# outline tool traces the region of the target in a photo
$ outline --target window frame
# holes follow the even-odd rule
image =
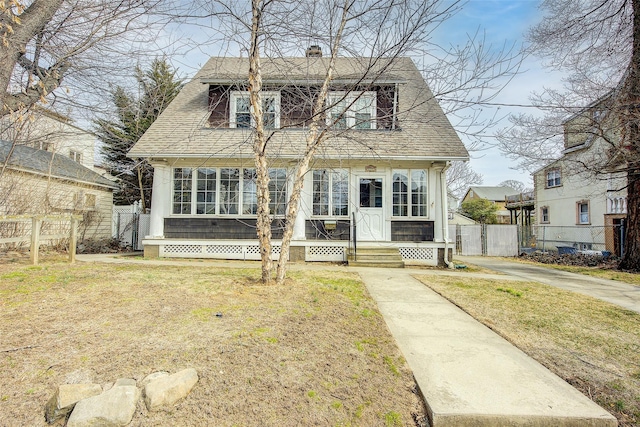
[[[553,168],[545,171],[545,188],[554,188],[562,186],[562,173],[560,168]],[[551,173],[557,175],[550,178]]]
[[[70,150],[69,153],[69,157],[74,161],[78,163],[82,163],[82,154],[80,151],[74,150]]]
[[[576,202],[576,225],[591,225],[590,216],[591,212],[590,211],[590,204],[589,200],[583,200]],[[586,207],[586,211],[584,213],[581,207]],[[586,220],[583,220],[583,214],[586,215]]]
[[[540,208],[540,220],[541,224],[549,224],[550,222],[549,211],[549,207],[547,206],[543,206],[541,207]]]
[[[430,219],[429,204],[429,173],[428,169],[392,169],[392,183],[391,189],[392,201],[392,219]],[[406,180],[401,182],[405,183],[406,188],[404,192],[396,190],[396,174],[402,174]],[[422,173],[424,178],[423,186],[413,186],[416,181],[415,177],[417,173]],[[400,211],[396,210],[396,207],[400,207]]]
[[[338,130],[373,130],[377,129],[377,91],[353,91],[349,92],[343,91],[330,91],[327,95],[326,120],[326,124],[332,128]],[[370,125],[366,128],[358,127],[358,123],[356,119],[356,114],[361,110],[355,109],[357,102],[363,99],[370,99],[370,103],[368,110],[371,117],[369,121]],[[344,121],[344,127],[335,126],[339,122],[333,117],[339,117],[340,113],[334,116],[333,112],[336,105],[344,103],[344,110],[338,111],[338,113],[344,112],[340,122]]]
[[[214,216],[223,217],[255,217],[256,213],[251,211],[257,210],[257,190],[248,191],[245,187],[250,180],[244,174],[249,173],[255,178],[255,168],[231,167],[173,167],[172,171],[171,216],[185,216],[210,217]],[[275,217],[283,217],[286,213],[286,207],[288,202],[290,177],[288,168],[268,168],[271,179],[269,185],[270,195],[280,194],[279,200],[270,200],[270,214]],[[214,211],[205,209],[201,214],[198,210],[200,204],[205,202],[198,202],[198,196],[201,191],[199,183],[200,170],[215,171],[214,185],[206,188],[213,195]],[[238,170],[237,179],[227,179],[224,183],[222,179],[225,171],[227,176],[231,177],[230,171]],[[178,189],[175,181],[179,170],[181,183]],[[280,170],[280,179],[274,179],[275,172]],[[185,170],[189,170],[187,178],[185,175]],[[247,206],[253,206],[253,209],[247,210]],[[177,205],[180,211],[176,212]]]
[[[311,214],[312,217],[327,217],[348,218],[349,214],[349,195],[350,189],[349,176],[349,170],[340,168],[339,169],[323,168],[321,169],[312,169]],[[326,183],[326,189],[321,189],[320,194],[324,196],[323,200],[316,202],[316,183]],[[324,173],[327,181],[316,181],[316,173]],[[347,211],[343,214],[335,213],[339,207]],[[342,191],[337,191],[336,185],[342,185],[346,192]],[[316,213],[316,206],[320,207],[320,213]],[[339,201],[345,203],[337,203]]]
[[[255,128],[255,121],[253,111],[252,112],[250,101],[249,103],[250,127],[237,126],[237,100],[241,98],[249,98],[249,91],[231,91],[229,99],[229,128],[246,129],[251,129]],[[275,110],[274,125],[273,127],[265,126],[265,129],[271,130],[272,129],[280,129],[281,101],[281,95],[279,91],[262,91],[263,112],[264,114],[264,107],[265,99],[270,98],[274,98]]]

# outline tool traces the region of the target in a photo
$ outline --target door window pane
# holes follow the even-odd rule
[[[382,207],[382,178],[360,178],[360,207],[369,208],[378,208]]]

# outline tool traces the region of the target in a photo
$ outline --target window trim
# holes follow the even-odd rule
[[[540,223],[543,224],[550,224],[549,207],[547,206],[543,206],[541,207],[540,208]],[[546,215],[546,220],[545,218]]]
[[[226,167],[222,166],[208,167],[194,167],[187,166],[172,168],[171,195],[171,216],[186,217],[186,216],[199,217],[222,217],[226,218],[235,217],[239,217],[254,218],[256,213],[244,213],[245,205],[245,183],[244,174],[246,170],[255,170],[255,168],[247,167]],[[211,169],[215,170],[215,213],[198,213],[198,169]],[[220,208],[223,201],[222,195],[221,169],[237,169],[239,172],[237,195],[235,202],[236,213],[222,213]],[[190,187],[188,191],[181,191],[190,195],[190,202],[177,202],[181,205],[189,205],[189,213],[175,212],[175,206],[176,184],[175,186],[176,172],[179,169],[183,170],[187,169],[190,170],[190,179],[184,182],[189,182]],[[276,218],[282,218],[286,213],[286,207],[288,202],[289,192],[290,171],[285,167],[278,168],[269,168],[269,174],[273,173],[278,170],[283,170],[285,174],[283,192],[284,196],[281,202],[281,213],[275,213],[271,212],[270,215]],[[270,209],[274,208],[275,201],[271,200],[270,205]],[[273,195],[273,190],[271,188],[272,183],[270,181],[270,194]]]
[[[391,216],[394,220],[403,219],[430,219],[429,200],[429,169],[408,169],[392,169],[391,174],[391,195],[392,197]],[[414,192],[413,185],[414,181],[413,177],[415,172],[424,172],[424,204],[414,204],[414,196],[419,198],[420,192]],[[396,192],[394,190],[394,175],[397,173],[405,173],[407,187],[406,193]],[[396,194],[406,194],[406,205],[402,204],[397,206],[406,206],[406,215],[397,215],[393,212],[396,205],[394,202],[394,198]],[[423,207],[424,211],[424,215],[414,215],[414,209]]]
[[[552,169],[547,169],[545,172],[545,188],[554,188],[562,186],[562,172],[560,168],[550,168]],[[554,183],[550,186],[550,179],[549,175],[553,173],[557,173],[557,176],[553,178]]]
[[[591,224],[590,217],[591,213],[590,208],[590,201],[588,200],[581,200],[576,202],[576,224],[579,225],[589,225]],[[586,222],[582,220],[582,213],[583,213],[581,209],[582,206],[586,206],[586,213],[587,217]]]
[[[350,182],[350,174],[348,169],[342,168],[322,168],[318,169],[313,169],[311,175],[311,217],[316,218],[349,218],[349,204]],[[314,214],[315,202],[315,172],[325,172],[328,178],[327,201],[326,205],[327,209],[327,214]],[[335,207],[334,178],[339,174],[344,175],[344,180],[337,181],[346,183],[346,204],[347,212],[343,215],[339,215],[335,213]],[[345,193],[338,193],[342,196]]]
[[[78,163],[82,163],[82,152],[81,152],[77,150],[70,150],[69,153],[69,157],[74,161]]]
[[[338,130],[373,130],[377,129],[377,91],[353,91],[349,92],[343,91],[330,91],[327,95],[326,124],[332,128]],[[360,99],[365,99],[371,97],[371,104],[368,109],[371,115],[370,124],[370,128],[358,128],[355,115],[357,111],[353,108]],[[332,113],[334,104],[337,104],[332,100],[337,98],[339,102],[344,102],[345,106],[344,115],[345,121],[345,128],[335,127],[336,122]]]
[[[236,107],[237,99],[250,96],[248,91],[231,91],[229,99],[229,128],[237,128],[236,111]],[[275,114],[274,127],[265,127],[265,129],[280,129],[281,103],[281,95],[279,91],[262,91],[261,94],[263,99],[271,97],[275,99]],[[251,127],[255,129],[255,122],[254,115],[249,104],[249,110],[251,123]],[[243,130],[247,128],[239,128]]]

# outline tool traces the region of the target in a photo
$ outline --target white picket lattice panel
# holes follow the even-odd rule
[[[434,248],[421,248],[403,247],[399,248],[399,252],[404,260],[434,260]]]
[[[345,260],[345,248],[338,246],[311,246],[306,248],[306,252],[305,257],[306,261],[328,261],[341,262]]]
[[[164,245],[164,252],[166,255],[183,254],[202,254],[202,245],[197,245],[178,244],[176,245]]]
[[[210,254],[228,254],[233,255],[242,254],[242,246],[238,245],[207,245],[205,253]]]

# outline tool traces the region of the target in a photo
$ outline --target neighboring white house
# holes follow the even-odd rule
[[[597,123],[603,115],[598,103],[593,106],[571,117],[564,123],[565,131],[564,150],[560,159],[545,166],[534,173],[535,196],[537,213],[536,224],[545,228],[544,244],[545,248],[568,246],[581,250],[605,250],[619,254],[619,231],[617,227],[623,223],[627,211],[626,200],[626,175],[613,167],[595,172],[586,169],[584,165],[598,165],[608,155],[611,145],[591,127],[604,128]],[[543,239],[539,230],[537,238],[538,245],[542,246]],[[617,138],[610,131],[606,138]]]
[[[5,116],[0,123],[0,139],[10,142],[16,142],[21,145],[26,145],[38,149],[48,151],[57,155],[63,155],[102,175],[103,170],[97,169],[94,165],[96,139],[95,135],[75,125],[69,118],[43,108],[34,108],[31,112],[21,113],[20,117]]]
[[[311,261],[344,261],[351,241],[356,237],[359,247],[374,246],[397,248],[404,259],[418,260],[431,265],[443,264],[448,245],[446,179],[445,172],[449,161],[468,159],[468,153],[413,62],[407,58],[377,62],[377,69],[366,71],[370,63],[367,58],[343,58],[338,59],[325,113],[330,136],[320,150],[307,175],[291,246],[291,259]],[[148,159],[155,169],[150,234],[143,242],[146,256],[259,259],[256,231],[256,180],[251,141],[253,131],[247,93],[247,60],[242,58],[211,58],[166,109],[129,153],[132,157]],[[326,72],[329,58],[308,56],[295,58],[264,59],[261,64],[264,88],[265,125],[269,133],[270,188],[273,214],[274,255],[278,253],[281,222],[291,185],[290,174],[305,145],[313,102]]]

